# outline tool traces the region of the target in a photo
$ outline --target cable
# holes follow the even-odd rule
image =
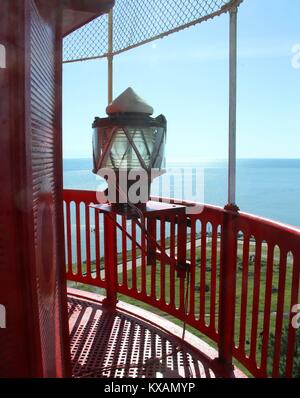
[[[143,213],[137,206],[133,204],[127,196],[121,189],[119,186],[115,185],[115,187],[119,193],[119,194],[123,196],[123,199],[127,200],[127,202],[132,209],[138,214],[142,221],[142,225],[137,218],[136,222],[139,227],[140,227],[141,231],[145,234],[148,239],[149,240],[153,242],[158,249],[162,255],[166,257],[168,262],[172,265],[172,263],[175,263],[175,259],[174,261],[167,255],[165,251],[163,251],[161,246],[156,240],[149,232],[146,228],[145,217]]]
[[[181,343],[170,353],[164,355],[160,357],[151,358],[147,360],[141,364],[131,364],[115,365],[99,368],[90,369],[89,372],[83,374],[78,378],[85,377],[97,374],[102,374],[105,372],[114,371],[124,369],[143,369],[148,367],[156,363],[157,364],[171,356],[177,354],[183,350],[183,344],[185,340],[187,321],[189,299],[190,281],[190,269],[187,269],[186,290],[184,298],[184,311],[183,330],[181,338]],[[137,219],[136,221],[139,226],[146,236],[155,242],[159,249],[163,255],[163,251],[161,247],[157,242],[155,238],[150,235],[145,226],[145,217],[142,211],[128,199],[127,195],[116,185],[115,187],[127,202],[132,209],[137,213],[141,220],[141,224]],[[189,364],[190,375],[192,374],[191,369]]]

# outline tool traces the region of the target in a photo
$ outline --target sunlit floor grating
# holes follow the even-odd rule
[[[209,365],[213,358],[203,354],[201,348],[207,345],[199,339],[194,338],[193,345],[186,343],[183,350],[178,352],[177,348],[180,344],[180,338],[169,332],[171,324],[173,328],[181,329],[164,319],[137,308],[139,315],[132,315],[132,310],[136,307],[130,306],[130,313],[126,313],[126,304],[122,303],[121,308],[119,306],[114,311],[88,298],[77,297],[71,294],[68,299],[72,365],[74,377],[107,378],[175,378],[179,377],[186,378],[207,378],[220,377]],[[195,339],[199,341],[195,350]],[[151,317],[151,322],[145,321]],[[154,319],[157,326],[152,323]],[[138,316],[143,312],[143,317]]]

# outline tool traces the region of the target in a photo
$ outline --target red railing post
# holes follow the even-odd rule
[[[237,237],[236,220],[239,215],[237,209],[229,208],[225,208],[222,228],[221,241],[220,275],[219,304],[219,342],[218,351],[219,355],[217,360],[218,364],[222,366],[230,372],[233,370],[232,360],[234,343],[235,308],[236,280],[237,246]]]
[[[112,214],[108,214],[104,213],[104,254],[105,276],[106,288],[107,294],[106,298],[103,302],[103,304],[111,306],[115,306],[117,302],[117,283],[118,278],[117,249],[117,232],[115,220],[116,216]]]

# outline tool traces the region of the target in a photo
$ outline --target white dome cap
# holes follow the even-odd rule
[[[106,108],[106,114],[111,115],[117,113],[139,113],[143,114],[152,115],[154,111],[152,107],[145,101],[135,93],[135,92],[130,86]]]

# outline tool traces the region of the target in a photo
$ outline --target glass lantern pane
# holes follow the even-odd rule
[[[120,129],[115,135],[113,141],[109,158],[106,166],[121,169],[137,169],[145,166],[147,168],[151,167],[151,162],[155,144],[156,128],[150,128],[143,129],[135,128],[129,128],[127,131],[131,138],[140,156],[143,160],[144,164],[141,163],[135,149],[126,135],[124,131]]]

